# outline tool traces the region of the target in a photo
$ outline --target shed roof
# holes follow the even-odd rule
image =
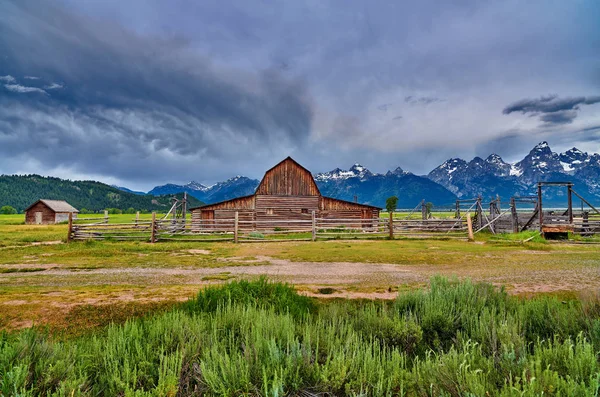
[[[29,210],[31,208],[35,205],[40,202],[44,204],[48,207],[55,212],[69,212],[78,213],[79,211],[64,200],[55,200],[41,199],[28,206],[25,211]]]

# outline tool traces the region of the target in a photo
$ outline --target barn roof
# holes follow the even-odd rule
[[[342,203],[355,205],[357,206],[375,209],[381,210],[383,209],[382,207],[374,206],[369,204],[365,204],[352,201],[344,200],[330,197],[326,196],[321,196],[325,199],[333,201]]]
[[[56,200],[40,199],[32,204],[28,207],[27,207],[25,211],[29,210],[29,209],[40,202],[44,204],[49,208],[55,212],[69,212],[78,213],[79,211],[75,208],[63,200]]]
[[[189,210],[191,211],[197,209],[203,209],[209,207],[215,206],[221,204],[230,202],[240,200],[246,199],[254,196],[256,194],[251,194],[253,195],[247,195],[225,200],[219,202],[213,203],[204,204],[200,206],[191,208]]]

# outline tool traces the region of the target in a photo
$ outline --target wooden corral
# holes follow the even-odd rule
[[[233,220],[237,211],[240,223],[240,228],[251,227],[257,229],[267,229],[292,227],[300,221],[311,221],[313,212],[317,218],[332,218],[352,220],[357,220],[356,226],[362,226],[368,221],[379,218],[380,208],[374,206],[356,203],[322,196],[311,173],[290,157],[288,157],[266,172],[254,195],[246,196],[191,209],[193,223],[200,229],[211,227],[218,228]]]
[[[67,221],[71,212],[75,219],[79,211],[65,201],[61,200],[52,200],[40,199],[28,207],[25,211],[25,224],[53,224]]]

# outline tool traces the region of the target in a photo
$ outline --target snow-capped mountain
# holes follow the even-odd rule
[[[398,196],[398,207],[414,208],[423,198],[441,204],[449,204],[455,202],[456,196],[445,188],[424,177],[417,176],[398,167],[383,174],[373,173],[365,167],[357,163],[348,170],[337,168],[329,172],[314,174],[315,180],[320,190],[323,195],[340,199],[351,201],[357,198],[358,202],[384,207],[386,199],[393,195]]]
[[[375,175],[370,171],[366,168],[358,163],[355,163],[348,171],[337,168],[331,171],[324,173],[319,173],[314,176],[315,180],[318,182],[334,181],[345,180],[351,178],[358,178],[362,180],[366,179]]]
[[[564,171],[568,173],[573,173],[577,170],[588,165],[592,161],[592,157],[585,153],[574,147],[563,153],[559,153],[559,159]]]
[[[438,204],[452,204],[456,199],[456,195],[449,191],[444,187],[422,176],[417,176],[398,167],[383,174],[374,173],[365,167],[357,163],[347,170],[337,168],[332,171],[313,175],[322,194],[326,196],[352,201],[356,197],[359,202],[384,207],[386,199],[394,194],[399,198],[398,206],[414,208],[423,198]],[[260,181],[241,176],[237,176],[226,181],[218,183],[209,187],[193,182],[186,185],[179,185],[169,184],[156,187],[148,193],[154,194],[171,194],[184,191],[206,203],[212,203],[255,193],[254,192]]]
[[[534,193],[537,181],[570,181],[575,183],[575,189],[582,194],[594,195],[600,193],[600,154],[589,155],[575,148],[562,153],[553,153],[547,142],[541,142],[532,149],[522,160],[512,164],[504,162],[500,156],[493,154],[484,160],[478,157],[468,162],[461,159],[450,159],[431,171],[428,175],[430,179],[444,186],[462,198],[474,197],[480,194],[488,199],[499,195],[505,199],[515,195],[529,195]],[[556,192],[548,190],[548,200],[563,201],[564,192],[557,190]]]
[[[322,194],[326,196],[352,201],[356,197],[359,202],[384,207],[386,198],[395,195],[399,198],[398,207],[412,208],[423,199],[432,202],[437,206],[449,206],[458,198],[472,198],[482,195],[486,200],[500,196],[503,201],[508,201],[511,196],[535,194],[537,181],[572,181],[575,185],[575,190],[593,202],[600,202],[600,154],[589,154],[573,148],[561,153],[553,153],[546,141],[537,145],[520,161],[513,163],[506,163],[498,154],[491,154],[486,158],[476,157],[468,162],[459,158],[451,158],[433,170],[425,177],[415,175],[398,167],[383,174],[374,173],[357,162],[347,170],[336,168],[332,171],[314,174],[315,180]],[[213,203],[254,193],[260,181],[241,176],[235,177],[208,187],[196,182],[183,185],[169,184],[155,187],[148,194],[159,195],[186,192],[204,202]],[[552,188],[545,193],[545,201],[549,204],[564,204],[565,196],[564,189]]]

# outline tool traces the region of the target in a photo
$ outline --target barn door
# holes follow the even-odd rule
[[[201,212],[201,217],[204,227],[209,228],[214,228],[215,226],[215,221],[214,223],[215,215],[215,211],[213,210],[206,210]]]
[[[42,224],[42,212],[35,212],[35,224],[40,225]]]
[[[363,209],[361,212],[362,224],[362,228],[372,228],[373,226],[373,221],[372,223],[373,218],[372,214],[372,210],[367,209]]]

